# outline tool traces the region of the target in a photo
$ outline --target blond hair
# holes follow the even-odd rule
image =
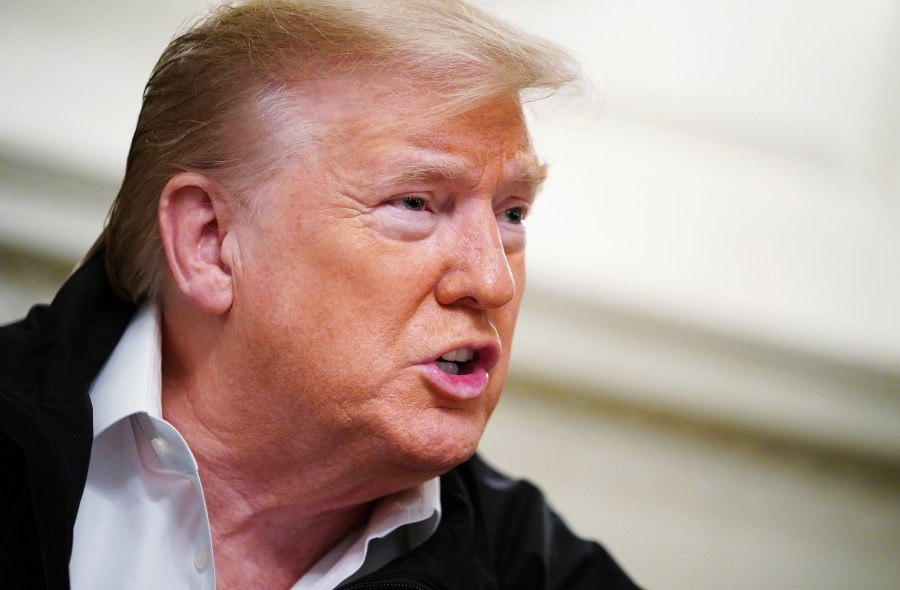
[[[144,92],[143,104],[127,161],[124,179],[103,231],[88,256],[104,250],[107,270],[114,287],[137,303],[157,295],[164,266],[163,253],[156,218],[159,195],[170,178],[182,171],[202,172],[215,180],[237,199],[248,194],[308,141],[315,114],[299,112],[291,96],[306,82],[360,74],[400,78],[436,99],[439,113],[413,113],[413,117],[450,116],[502,97],[515,96],[527,100],[526,92],[548,93],[576,79],[576,68],[566,53],[544,40],[523,33],[460,0],[251,0],[216,8],[169,44],[154,68]]]

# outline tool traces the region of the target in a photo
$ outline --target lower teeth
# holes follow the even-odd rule
[[[440,369],[449,374],[454,375],[458,375],[460,372],[460,367],[456,363],[448,361],[441,361],[439,360],[434,362]]]

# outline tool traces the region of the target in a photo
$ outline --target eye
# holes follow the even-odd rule
[[[397,202],[402,208],[414,211],[421,211],[425,209],[426,202],[423,198],[415,196],[403,196]]]
[[[525,212],[523,207],[515,207],[506,209],[503,213],[505,220],[513,224],[518,225],[523,223],[525,216]]]

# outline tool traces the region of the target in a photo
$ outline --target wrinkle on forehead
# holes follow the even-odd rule
[[[312,109],[319,115],[318,154],[327,166],[344,178],[354,178],[364,168],[369,173],[381,171],[368,178],[368,183],[403,185],[454,180],[478,185],[487,175],[501,182],[523,184],[537,192],[546,176],[546,167],[533,152],[518,97],[512,96],[491,100],[462,113],[439,117],[434,98],[426,93],[410,97],[399,95],[390,84],[365,85],[350,79],[323,83],[311,88]],[[355,157],[345,158],[353,152]]]
[[[513,106],[518,113],[515,123],[525,127],[518,96],[489,97],[473,102],[467,110],[452,108],[440,94],[429,92],[427,85],[410,86],[412,81],[402,72],[396,72],[395,78],[386,78],[388,72],[381,75],[356,75],[323,80],[311,80],[300,83],[306,98],[306,108],[315,113],[322,126],[319,136],[325,142],[335,144],[353,143],[365,145],[399,137],[411,138],[417,136],[426,139],[430,130],[440,127],[449,120],[466,118],[499,104]]]
[[[414,161],[402,166],[383,179],[384,184],[403,184],[426,183],[471,178],[472,184],[477,184],[477,179],[473,177],[478,168],[477,164],[451,154],[440,153],[432,157],[426,157],[419,161]],[[509,158],[503,158],[503,181],[524,184],[537,190],[547,176],[547,167],[529,148],[520,148]]]
[[[469,181],[474,187],[489,169],[495,171],[489,174],[501,182],[523,184],[537,191],[546,177],[547,168],[532,150],[523,114],[517,100],[510,98],[492,102],[463,114],[446,119],[440,124],[408,134],[402,142],[405,146],[401,151],[410,150],[409,157],[399,156],[395,170],[384,180],[398,184],[455,180]],[[397,144],[386,137],[386,143]]]

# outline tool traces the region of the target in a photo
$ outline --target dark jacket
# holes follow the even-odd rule
[[[436,533],[421,546],[360,581],[342,586],[342,590],[633,590],[637,588],[604,549],[597,544],[577,538],[548,506],[539,490],[527,482],[512,480],[497,473],[476,456],[441,477],[442,520]]]
[[[117,344],[136,308],[116,295],[109,282],[100,257],[93,258],[68,280],[50,306],[35,307],[23,321],[0,329],[0,458],[5,476],[0,484],[0,577],[5,588],[69,588],[68,570],[74,523],[86,479],[92,441],[92,414],[88,388]],[[539,491],[528,483],[513,481],[498,474],[476,457],[441,477],[443,518],[437,531],[426,543],[374,573],[342,588],[359,590],[382,589],[429,590],[636,589],[601,546],[575,537],[548,507]]]

